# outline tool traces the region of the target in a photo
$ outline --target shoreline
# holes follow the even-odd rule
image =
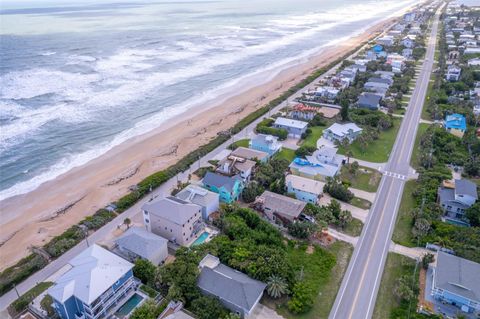
[[[326,47],[318,54],[308,58],[302,63],[289,67],[273,76],[271,80],[231,96],[227,94],[216,98],[217,103],[173,117],[168,123],[148,133],[133,138],[115,147],[107,153],[52,180],[44,183],[34,190],[28,193],[8,198],[1,202],[2,214],[0,242],[1,270],[13,264],[28,253],[28,246],[40,246],[89,215],[128,192],[128,187],[137,183],[147,176],[172,164],[196,147],[206,143],[220,132],[228,129],[247,115],[277,97],[283,92],[303,79],[315,70],[327,65],[383,30],[385,26],[390,25],[393,17],[376,24],[360,34],[339,43]]]

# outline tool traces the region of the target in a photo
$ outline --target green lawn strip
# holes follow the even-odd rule
[[[249,146],[250,139],[242,139],[233,143],[228,146],[228,149],[233,150],[234,150],[239,147],[244,147],[248,148]]]
[[[419,151],[421,136],[425,133],[429,126],[429,124],[424,123],[420,123],[418,129],[413,150],[410,163],[413,168],[418,169],[419,167],[419,160],[418,156],[420,155],[420,149]]]
[[[381,173],[376,170],[366,167],[360,166],[357,172],[353,175],[350,173],[347,166],[342,166],[341,171],[340,179],[351,184],[349,185],[353,188],[369,192],[376,192],[378,188],[382,175]]]
[[[311,131],[312,131],[303,142],[302,145],[303,146],[310,146],[317,147],[317,142],[319,138],[321,138],[323,131],[325,128],[326,127],[318,126],[313,126],[315,127],[310,127]]]
[[[364,209],[370,209],[370,208],[372,204],[370,201],[357,197],[354,197],[350,202],[350,204],[359,208]]]
[[[289,249],[289,257],[294,265],[299,270],[303,268],[304,277],[307,282],[313,286],[317,287],[318,293],[312,308],[308,312],[301,314],[293,314],[289,312],[285,304],[279,305],[276,310],[279,314],[288,319],[293,319],[328,318],[329,314],[334,302],[349,261],[353,251],[353,247],[346,243],[338,241],[327,248],[316,248],[314,254],[308,254],[298,249]],[[334,266],[328,272],[323,265],[328,258],[329,254],[335,256],[336,262]]]
[[[394,126],[386,131],[382,131],[379,135],[379,138],[369,143],[367,147],[364,149],[359,142],[358,139],[352,143],[350,147],[354,158],[371,162],[380,163],[387,162],[398,132],[402,119],[398,118],[393,118]],[[340,147],[338,153],[345,154],[345,149],[342,147]]]
[[[403,108],[398,108],[393,111],[393,115],[394,114],[404,115],[406,112],[406,108],[402,107]],[[408,104],[408,102],[401,102],[405,104],[404,106],[407,106]]]
[[[377,297],[376,303],[373,315],[373,319],[384,319],[391,318],[392,310],[400,306],[399,302],[393,293],[395,285],[397,279],[405,275],[413,275],[415,266],[415,261],[405,256],[394,253],[389,253],[387,259]],[[414,313],[416,310],[416,306],[412,306]]]
[[[415,201],[413,196],[413,192],[416,186],[416,180],[408,180],[405,185],[401,203],[399,209],[395,227],[393,234],[392,240],[396,243],[404,246],[411,247],[415,247],[412,236],[411,231],[413,219],[410,213],[415,205]]]
[[[354,218],[353,218],[351,222],[344,228],[334,226],[333,228],[341,232],[353,237],[356,237],[360,236],[363,226],[363,222],[358,219]]]
[[[53,282],[41,282],[32,288],[12,303],[9,307],[9,312],[13,314],[18,314],[25,310],[32,301],[46,290],[53,285]]]
[[[428,84],[427,91],[423,107],[422,108],[421,118],[425,120],[431,120],[431,116],[430,115],[427,111],[427,107],[426,107],[428,100],[429,102],[430,97],[432,94],[434,85],[434,81],[432,81],[436,75],[432,73]]]
[[[282,150],[275,155],[276,158],[280,158],[285,159],[290,162],[295,158],[295,151],[284,147],[282,147]]]

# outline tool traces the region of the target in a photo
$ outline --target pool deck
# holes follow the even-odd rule
[[[218,235],[219,231],[209,226],[206,226],[197,238],[188,245],[190,247],[203,244],[204,243],[206,243],[213,239],[214,237]],[[200,243],[195,244],[196,242],[206,231],[208,233],[208,237],[204,239],[204,241]]]

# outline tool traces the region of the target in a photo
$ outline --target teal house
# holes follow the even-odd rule
[[[211,172],[207,172],[202,182],[204,187],[211,191],[219,194],[220,201],[228,204],[238,200],[242,191],[243,191],[244,185],[242,180],[240,177],[236,176],[231,177]]]

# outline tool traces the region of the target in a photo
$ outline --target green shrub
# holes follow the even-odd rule
[[[9,306],[9,311],[14,314],[17,314],[21,312],[27,308],[30,303],[31,302],[38,296],[51,286],[54,284],[51,282],[42,282],[38,284],[21,296],[16,300]]]
[[[45,259],[40,256],[36,254],[31,254],[26,257],[22,259],[13,266],[6,269],[0,273],[0,294],[2,295],[8,291],[13,288],[14,285],[19,283],[29,276],[33,273],[43,268],[47,263]]]

